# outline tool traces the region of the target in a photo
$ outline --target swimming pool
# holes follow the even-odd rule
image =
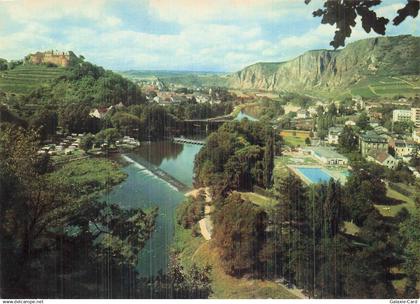
[[[321,168],[314,168],[298,167],[300,168],[296,168],[296,170],[312,183],[318,183],[327,182],[333,177]]]

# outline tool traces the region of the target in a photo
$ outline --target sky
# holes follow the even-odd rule
[[[313,0],[308,6],[301,0],[104,0],[0,0],[0,57],[10,60],[19,59],[30,53],[48,50],[73,51],[78,55],[82,55],[90,62],[115,70],[144,69],[233,72],[253,63],[264,61],[282,61],[291,59],[308,50],[315,49],[333,49],[329,45],[335,30],[333,26],[320,24],[320,18],[312,17],[312,11],[323,6],[323,0]],[[409,17],[399,26],[388,26],[387,35],[411,34],[418,36],[420,20]],[[377,9],[377,14],[392,19],[397,9],[402,8],[406,0],[384,0],[382,5]],[[359,22],[348,42],[378,35],[373,33],[367,34],[361,28]]]

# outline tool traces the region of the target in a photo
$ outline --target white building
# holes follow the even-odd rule
[[[413,130],[412,137],[415,142],[419,144],[420,144],[420,128],[416,128],[414,129]]]
[[[325,164],[330,165],[347,165],[348,163],[348,159],[334,150],[330,148],[324,147],[312,147],[308,149],[307,149],[314,158]]]
[[[329,144],[336,145],[338,144],[339,137],[341,134],[343,130],[343,128],[341,127],[332,127],[330,128],[329,128],[327,140]]]
[[[411,110],[404,110],[400,109],[398,110],[393,110],[393,122],[400,122],[407,121],[407,122],[411,120],[411,116],[412,116]]]
[[[308,116],[310,116],[308,111],[304,109],[301,109],[297,111],[297,115],[296,118],[299,119],[305,119],[310,117]]]
[[[411,120],[416,128],[420,128],[420,108],[413,108],[415,107],[411,108]]]
[[[356,125],[356,122],[352,120],[347,120],[345,123],[346,126],[350,126],[351,127]]]

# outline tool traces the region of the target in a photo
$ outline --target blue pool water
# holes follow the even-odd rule
[[[300,167],[302,168],[297,168],[296,170],[303,175],[313,183],[318,183],[327,182],[333,177],[320,168],[306,168]]]

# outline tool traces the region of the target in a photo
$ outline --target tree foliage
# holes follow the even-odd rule
[[[241,199],[240,195],[236,193],[229,196],[225,201],[223,206],[217,213],[214,218],[214,229],[213,236],[215,243],[221,250],[221,258],[226,272],[235,275],[242,275],[247,272],[258,273],[262,271],[261,264],[258,257],[258,253],[262,247],[264,239],[266,224],[266,217],[264,212],[250,203]]]
[[[380,0],[361,0],[357,1],[351,0],[326,0],[324,3],[323,8],[320,8],[313,12],[313,17],[321,17],[321,23],[326,24],[335,25],[337,29],[333,39],[329,44],[335,48],[345,45],[345,39],[351,36],[352,30],[356,25],[356,18],[360,16],[362,28],[369,34],[372,30],[377,33],[383,35],[385,34],[387,24],[389,23],[389,19],[377,15],[377,13],[373,9],[384,1]],[[408,0],[405,6],[397,11],[397,15],[393,20],[393,25],[398,25],[402,22],[409,16],[414,18],[417,17],[419,9],[419,1],[415,0]],[[309,4],[312,0],[305,0],[305,4]]]

